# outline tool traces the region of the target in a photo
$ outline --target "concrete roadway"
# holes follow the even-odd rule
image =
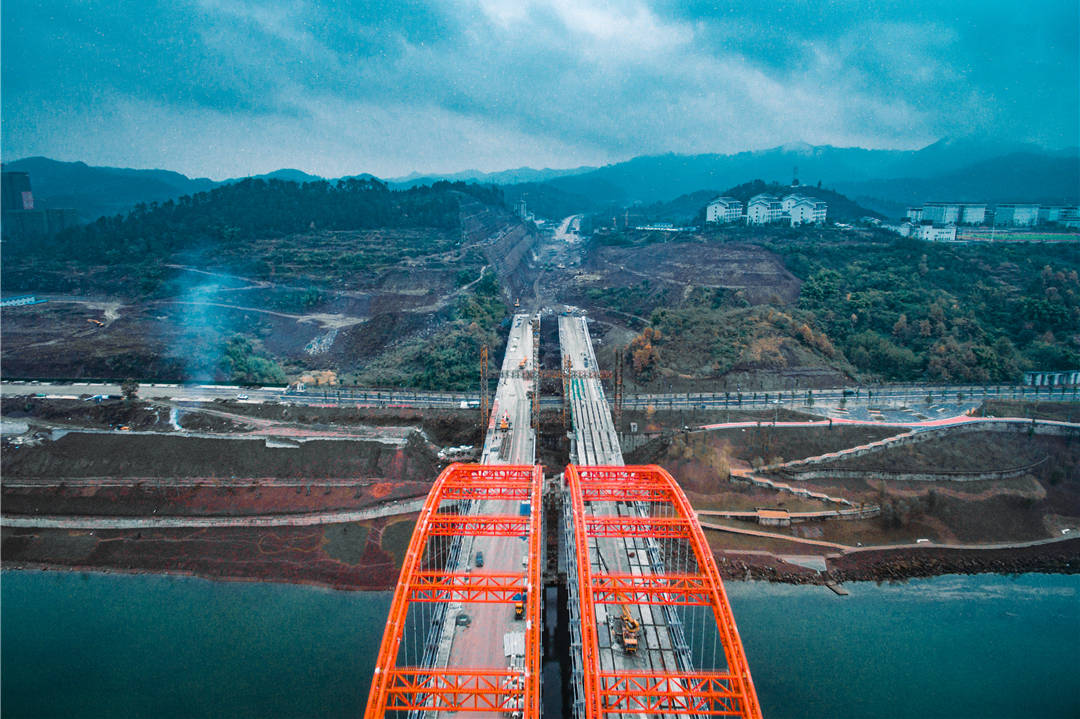
[[[621,623],[621,609],[607,605],[596,605],[596,622],[599,640],[601,669],[611,671],[639,670],[660,671],[680,671],[667,612],[653,604],[630,607],[631,614],[641,622],[637,655],[627,655],[613,639]],[[608,405],[599,379],[577,378],[571,380],[571,403],[573,426],[571,460],[584,465],[623,465],[624,461]],[[659,549],[656,540],[633,538],[591,539],[589,553],[590,567],[594,573],[616,573],[651,574],[656,572],[649,549]],[[596,370],[596,362],[586,319],[578,316],[559,316],[559,336],[562,355],[570,357],[573,370]],[[643,517],[641,509],[632,502],[590,503],[587,508],[594,515]]]
[[[533,380],[511,375],[510,370],[526,369],[533,369],[533,341],[530,314],[516,314],[513,321],[502,366],[503,371],[492,406],[492,413],[481,457],[482,464],[535,464],[536,434],[531,425],[531,408],[528,394],[534,387]],[[513,604],[505,603],[463,605],[456,603],[451,605],[444,623],[444,648],[437,660],[437,665],[451,667],[483,667],[505,669],[511,664],[503,652],[503,637],[508,633],[525,632],[525,621],[515,620]],[[526,573],[527,542],[518,537],[478,537],[462,539],[461,561],[471,568],[470,573],[491,572]],[[514,501],[478,501],[469,511],[481,515],[518,515],[519,505]],[[464,611],[472,620],[467,628],[456,626],[456,617]],[[455,717],[485,716],[484,712],[458,712]],[[477,568],[475,560],[477,552],[484,552],[484,567]],[[509,430],[498,430],[499,421],[505,416],[509,421]],[[509,446],[502,451],[505,442]]]

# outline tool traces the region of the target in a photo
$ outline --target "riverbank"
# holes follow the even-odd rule
[[[1012,575],[1028,573],[1053,574],[1080,574],[1080,537],[1051,544],[1010,548],[978,549],[919,548],[879,549],[868,548],[857,552],[824,555],[827,571],[820,572],[794,563],[785,557],[797,557],[796,551],[786,555],[750,550],[720,551],[716,553],[720,574],[724,580],[757,580],[793,584],[823,584],[828,581],[841,582],[859,581],[888,582],[955,574],[969,575],[984,574],[999,574]]]

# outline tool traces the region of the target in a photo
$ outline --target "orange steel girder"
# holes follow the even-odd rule
[[[408,711],[423,710],[452,712],[459,711],[508,712],[521,708],[522,693],[520,685],[520,673],[510,670],[410,669],[391,669],[386,711]]]
[[[580,596],[585,707],[585,719],[599,719],[610,713],[639,713],[669,715],[727,715],[760,719],[761,711],[735,621],[711,551],[688,500],[670,474],[657,465],[614,467],[569,465],[566,474],[572,508]],[[705,672],[689,673],[601,672],[595,607],[599,602],[648,603],[664,591],[688,599],[706,599],[712,609],[728,669],[726,673]],[[617,537],[685,538],[689,541],[701,575],[656,575],[648,581],[592,572],[587,539],[592,536]],[[676,518],[640,518],[598,517],[587,511],[584,498],[590,487],[603,487],[602,493],[592,493],[590,501],[636,501],[642,489],[654,490],[666,484]],[[616,484],[626,487],[625,496],[619,497]]]
[[[530,522],[528,517],[510,516],[479,516],[445,513],[434,515],[428,525],[427,532],[428,536],[525,536],[528,531]]]
[[[701,575],[673,574],[658,575],[640,574],[594,574],[591,587],[594,604],[639,604],[701,606],[711,606],[711,587],[707,578]]]
[[[704,672],[663,674],[659,673],[625,671],[617,673],[603,671],[599,678],[602,710],[606,713],[686,714],[724,716],[745,716],[739,707],[740,697],[738,678],[726,673]]]
[[[462,573],[429,572],[415,572],[410,588],[409,601],[441,602],[456,601],[474,603],[512,603],[516,594],[527,592],[525,573],[496,573],[492,572]]]
[[[437,477],[422,509],[402,565],[402,571],[393,598],[370,689],[365,719],[380,719],[388,711],[462,711],[507,712],[520,710],[526,719],[538,719],[540,712],[541,619],[540,615],[541,571],[541,496],[543,477],[540,466],[451,464]],[[410,603],[440,601],[480,602],[513,601],[513,595],[524,590],[525,594],[525,670],[464,667],[441,668],[396,666]],[[527,536],[529,551],[528,571],[520,574],[487,572],[441,573],[418,570],[428,537],[464,535]],[[512,497],[531,500],[530,517],[486,517],[439,513],[441,502],[478,498],[505,499]],[[508,496],[505,491],[512,489],[516,494]],[[519,494],[527,487],[528,495]]]

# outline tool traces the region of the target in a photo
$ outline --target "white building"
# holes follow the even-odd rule
[[[1076,206],[1055,205],[1053,206],[1041,206],[1039,210],[1039,223],[1066,224],[1080,220],[1080,209]]]
[[[1067,370],[1065,371],[1029,371],[1024,373],[1024,384],[1031,386],[1068,386],[1073,387],[1080,386],[1080,370]]]
[[[784,198],[782,205],[785,212],[790,218],[792,226],[803,224],[820,224],[825,222],[827,211],[827,205],[824,201],[799,195],[790,195]]]
[[[743,206],[741,202],[734,198],[724,196],[714,199],[707,205],[706,212],[706,223],[727,223],[739,221],[743,218]]]
[[[958,203],[930,202],[921,207],[907,207],[906,218],[914,223],[929,222],[936,224],[969,224],[974,225],[983,224],[986,220],[987,205],[983,203]]]
[[[922,211],[922,221],[938,224],[955,224],[960,221],[963,206],[958,203],[948,203],[932,202],[924,204]]]
[[[760,194],[751,198],[747,206],[746,216],[748,224],[763,224],[775,222],[783,218],[784,214],[782,202],[774,196],[769,194]]]
[[[1039,217],[1039,205],[1033,204],[1001,204],[996,207],[994,221],[996,225],[1029,226],[1037,224]]]
[[[963,207],[960,222],[964,224],[973,225],[980,225],[985,223],[987,206],[986,204],[965,204]]]

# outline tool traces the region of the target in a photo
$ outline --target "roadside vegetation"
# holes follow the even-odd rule
[[[785,244],[770,243],[769,248],[781,255],[791,271],[805,280],[797,304],[860,371],[890,380],[976,383],[1017,380],[1022,369],[1065,369],[1080,366],[1080,248],[1068,244],[980,245],[949,245],[885,237],[871,241]]]

